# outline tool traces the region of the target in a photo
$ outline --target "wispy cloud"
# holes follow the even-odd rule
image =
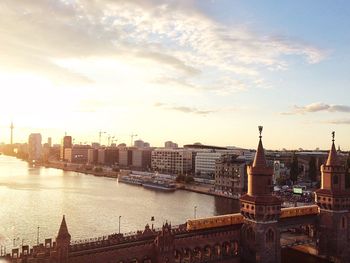
[[[167,110],[176,111],[184,113],[188,113],[202,115],[207,115],[216,112],[216,110],[206,110],[198,109],[193,107],[181,106],[171,105],[163,103],[158,102],[153,105],[156,107],[158,107]]]
[[[294,106],[292,111],[282,113],[283,115],[287,115],[302,114],[320,112],[324,111],[329,112],[350,112],[350,106],[345,105],[329,104],[324,103],[320,102],[316,102],[318,103],[313,103],[308,105],[302,106]]]
[[[70,1],[60,0],[38,0],[34,1],[19,0],[15,1],[6,1],[0,5],[0,29],[3,38],[0,44],[0,66],[7,69],[31,71],[55,80],[69,83],[74,82],[85,84],[94,82],[90,77],[72,69],[68,69],[57,62],[66,59],[78,59],[84,61],[87,57],[120,59],[126,54],[135,60],[144,59],[155,61],[160,73],[152,77],[155,81],[165,75],[174,80],[173,84],[180,87],[186,85],[203,91],[212,90],[226,93],[230,93],[256,86],[257,81],[260,86],[264,86],[262,78],[264,67],[273,70],[287,69],[289,65],[286,56],[297,56],[311,63],[318,63],[328,56],[326,52],[312,45],[297,41],[285,36],[279,37],[260,34],[239,25],[222,25],[200,12],[188,1],[169,2],[157,0],[112,1],[108,0],[93,1],[83,0]],[[212,71],[216,74],[206,74]],[[217,86],[211,84],[219,82]]]
[[[342,124],[346,125],[350,125],[350,119],[348,118],[346,119],[338,119],[326,121],[325,123],[330,124],[342,125]]]

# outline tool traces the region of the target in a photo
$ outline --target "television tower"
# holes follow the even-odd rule
[[[13,132],[14,126],[12,121],[11,120],[10,131],[10,144],[13,145]]]

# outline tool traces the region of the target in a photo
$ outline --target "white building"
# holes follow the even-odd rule
[[[28,144],[28,160],[31,162],[36,162],[41,160],[42,154],[42,138],[40,133],[33,133],[29,135]]]
[[[163,173],[176,174],[187,174],[191,173],[192,169],[192,152],[188,150],[184,149],[157,148],[152,151],[151,158],[151,165],[153,170]]]
[[[222,152],[212,151],[201,151],[196,153],[195,160],[195,172],[196,176],[201,176],[207,177],[205,176],[213,177],[215,173],[215,164],[217,160],[221,157],[223,153]]]

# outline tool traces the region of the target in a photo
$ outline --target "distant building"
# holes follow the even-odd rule
[[[92,148],[99,148],[100,146],[100,144],[96,142],[94,142],[91,144]]]
[[[47,142],[49,147],[52,147],[52,138],[50,137],[48,137],[48,141]]]
[[[105,150],[104,148],[100,148],[96,151],[98,152],[97,159],[97,163],[103,165],[105,162]]]
[[[28,159],[30,162],[35,161],[35,162],[40,161],[41,161],[42,155],[42,138],[40,133],[33,133],[29,135],[28,144]]]
[[[143,170],[147,170],[151,169],[151,152],[153,152],[149,149],[139,148],[137,149],[133,149],[132,152],[132,165],[133,169]]]
[[[133,149],[136,149],[132,147],[118,147],[119,149],[119,166],[122,167],[130,167],[132,164]]]
[[[72,137],[70,136],[64,136],[62,140],[61,145],[60,158],[61,160],[66,161],[67,159],[65,155],[65,149],[70,148],[72,148]]]
[[[48,162],[52,160],[54,160],[56,161],[60,159],[60,145],[49,146],[51,145],[49,143],[45,143],[42,148],[42,159],[44,163]]]
[[[178,148],[178,144],[171,141],[167,141],[164,143],[164,147],[167,148]]]
[[[204,152],[197,152],[195,156],[195,174],[196,176],[205,177],[211,177],[213,178],[215,174],[215,169],[216,161],[221,157],[223,153],[222,152],[210,151],[206,151]]]
[[[71,148],[66,148],[64,153],[65,159],[66,160],[71,163],[77,163],[84,164],[88,163],[88,152],[90,148],[91,150],[91,146],[87,145],[75,145]]]
[[[144,141],[139,139],[140,140],[135,140],[134,143],[134,147],[141,148],[145,147],[144,146]]]
[[[119,149],[115,147],[107,147],[109,148],[105,148],[105,154],[104,158],[105,160],[104,164],[107,165],[115,165],[119,163]]]
[[[176,174],[187,174],[191,173],[192,167],[192,152],[186,149],[178,149],[162,148],[158,148],[152,151],[152,158],[151,163],[153,171],[158,171],[163,173]]]
[[[222,156],[216,161],[215,172],[215,188],[222,191],[234,194],[241,194],[245,192],[247,188],[247,184],[246,161],[239,159],[237,155],[228,154]]]
[[[97,149],[91,148],[93,149],[89,149],[88,152],[88,159],[87,163],[90,164],[97,164],[98,162],[98,149]]]

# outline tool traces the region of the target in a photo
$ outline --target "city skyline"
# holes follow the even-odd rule
[[[255,148],[256,126],[261,124],[265,126],[264,140],[267,149],[328,148],[327,139],[331,131],[337,130],[336,144],[345,150],[350,150],[349,132],[350,110],[347,69],[349,65],[349,21],[350,5],[344,1],[330,1],[280,4],[276,1],[189,1],[97,1],[93,3],[86,1],[21,1],[6,1],[0,8],[0,27],[2,31],[0,71],[0,84],[5,95],[0,107],[3,114],[0,120],[0,142],[10,142],[10,122],[14,122],[14,142],[25,142],[31,132],[40,132],[44,139],[51,136],[56,144],[66,132],[81,141],[98,141],[98,131],[106,131],[128,145],[132,133],[156,146],[162,146],[164,141],[171,140],[181,145],[199,141],[204,144]]]

